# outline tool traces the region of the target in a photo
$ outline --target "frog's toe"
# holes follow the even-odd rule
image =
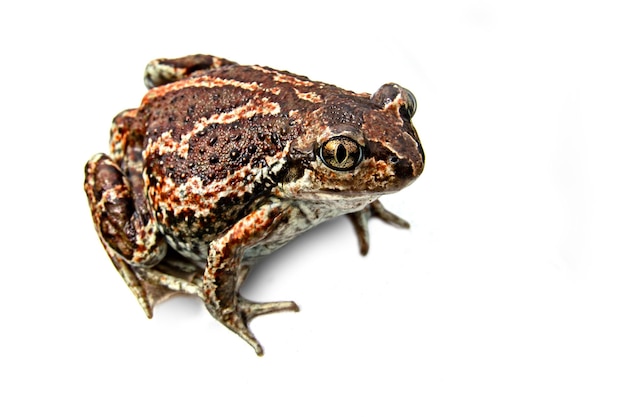
[[[251,331],[248,326],[247,320],[241,315],[234,313],[233,314],[224,316],[223,322],[227,327],[237,334],[251,346],[255,351],[258,356],[262,356],[264,352],[262,346]]]
[[[249,344],[253,347],[258,356],[263,356],[263,348],[249,328],[248,325],[251,320],[256,317],[262,315],[276,312],[287,311],[298,312],[299,308],[296,303],[289,301],[257,303],[239,297],[239,302],[236,308],[228,312],[222,312],[218,318],[224,325],[237,334]],[[213,309],[209,307],[210,312]]]
[[[299,312],[299,307],[295,302],[291,301],[272,302],[256,303],[240,297],[239,302],[239,309],[243,314],[247,321],[251,320],[256,317],[262,315],[277,312],[288,311]]]
[[[409,228],[410,226],[408,222],[388,210],[377,199],[363,209],[359,211],[348,214],[357,234],[360,251],[361,255],[367,255],[370,246],[368,224],[369,219],[373,217],[379,218],[386,223],[401,228]]]

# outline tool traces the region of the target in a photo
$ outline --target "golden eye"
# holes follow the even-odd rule
[[[361,146],[354,140],[345,136],[337,136],[330,139],[323,144],[319,151],[319,156],[324,164],[332,169],[340,171],[346,171],[355,168],[361,161],[363,157],[363,151]]]

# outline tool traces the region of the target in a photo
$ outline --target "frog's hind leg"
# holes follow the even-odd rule
[[[180,260],[173,250],[169,249],[167,254],[161,262],[153,267],[147,268],[128,265],[123,259],[107,248],[109,255],[120,274],[137,299],[148,318],[152,318],[154,306],[178,294],[183,294],[197,296],[204,299],[204,294],[202,290],[202,270],[195,268],[188,263]]]
[[[210,55],[206,55],[196,54],[174,59],[156,59],[148,63],[145,70],[144,78],[144,82],[147,88],[151,88],[163,85],[189,77],[193,72],[201,70],[208,70],[231,65],[237,65],[232,61]]]
[[[95,227],[102,243],[113,263],[148,317],[152,317],[153,306],[163,296],[142,281],[139,271],[158,264],[165,255],[167,246],[164,240],[157,232],[153,223],[142,216],[137,208],[129,180],[111,158],[103,154],[97,154],[85,166],[85,188]]]
[[[156,304],[176,294],[184,294],[196,296],[204,299],[204,294],[202,290],[202,281],[203,269],[194,265],[168,246],[168,250],[166,255],[160,263],[151,268],[139,269],[136,271],[141,278],[142,282],[146,284],[148,295],[152,302]]]
[[[154,292],[143,282],[139,279],[136,273],[122,258],[107,247],[106,243],[102,242],[112,262],[128,287],[139,303],[144,312],[148,318],[152,318],[153,314],[153,308],[157,301]]]

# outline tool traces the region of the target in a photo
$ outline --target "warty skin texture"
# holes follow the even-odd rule
[[[347,213],[356,229],[362,254],[370,248],[366,221],[373,216],[400,227],[408,227],[408,223],[384,209],[378,197],[407,187],[422,173],[425,155],[411,120],[415,110],[415,99],[409,91],[393,83],[383,85],[373,95],[359,94],[293,74],[264,67],[238,65],[232,61],[207,55],[192,55],[184,58],[154,60],[146,67],[145,82],[149,90],[138,108],[123,111],[113,120],[109,154],[96,154],[85,166],[85,189],[97,232],[109,256],[149,318],[155,304],[178,292],[200,296],[213,317],[244,339],[261,355],[263,349],[247,325],[257,315],[299,309],[294,302],[256,303],[241,297],[239,289],[256,259],[269,254],[303,232],[328,219]]]

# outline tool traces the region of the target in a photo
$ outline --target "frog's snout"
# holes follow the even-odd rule
[[[404,141],[400,142],[405,144],[405,149],[389,159],[391,165],[394,172],[394,176],[398,179],[408,181],[413,181],[423,173],[425,157],[419,138],[403,133]]]

